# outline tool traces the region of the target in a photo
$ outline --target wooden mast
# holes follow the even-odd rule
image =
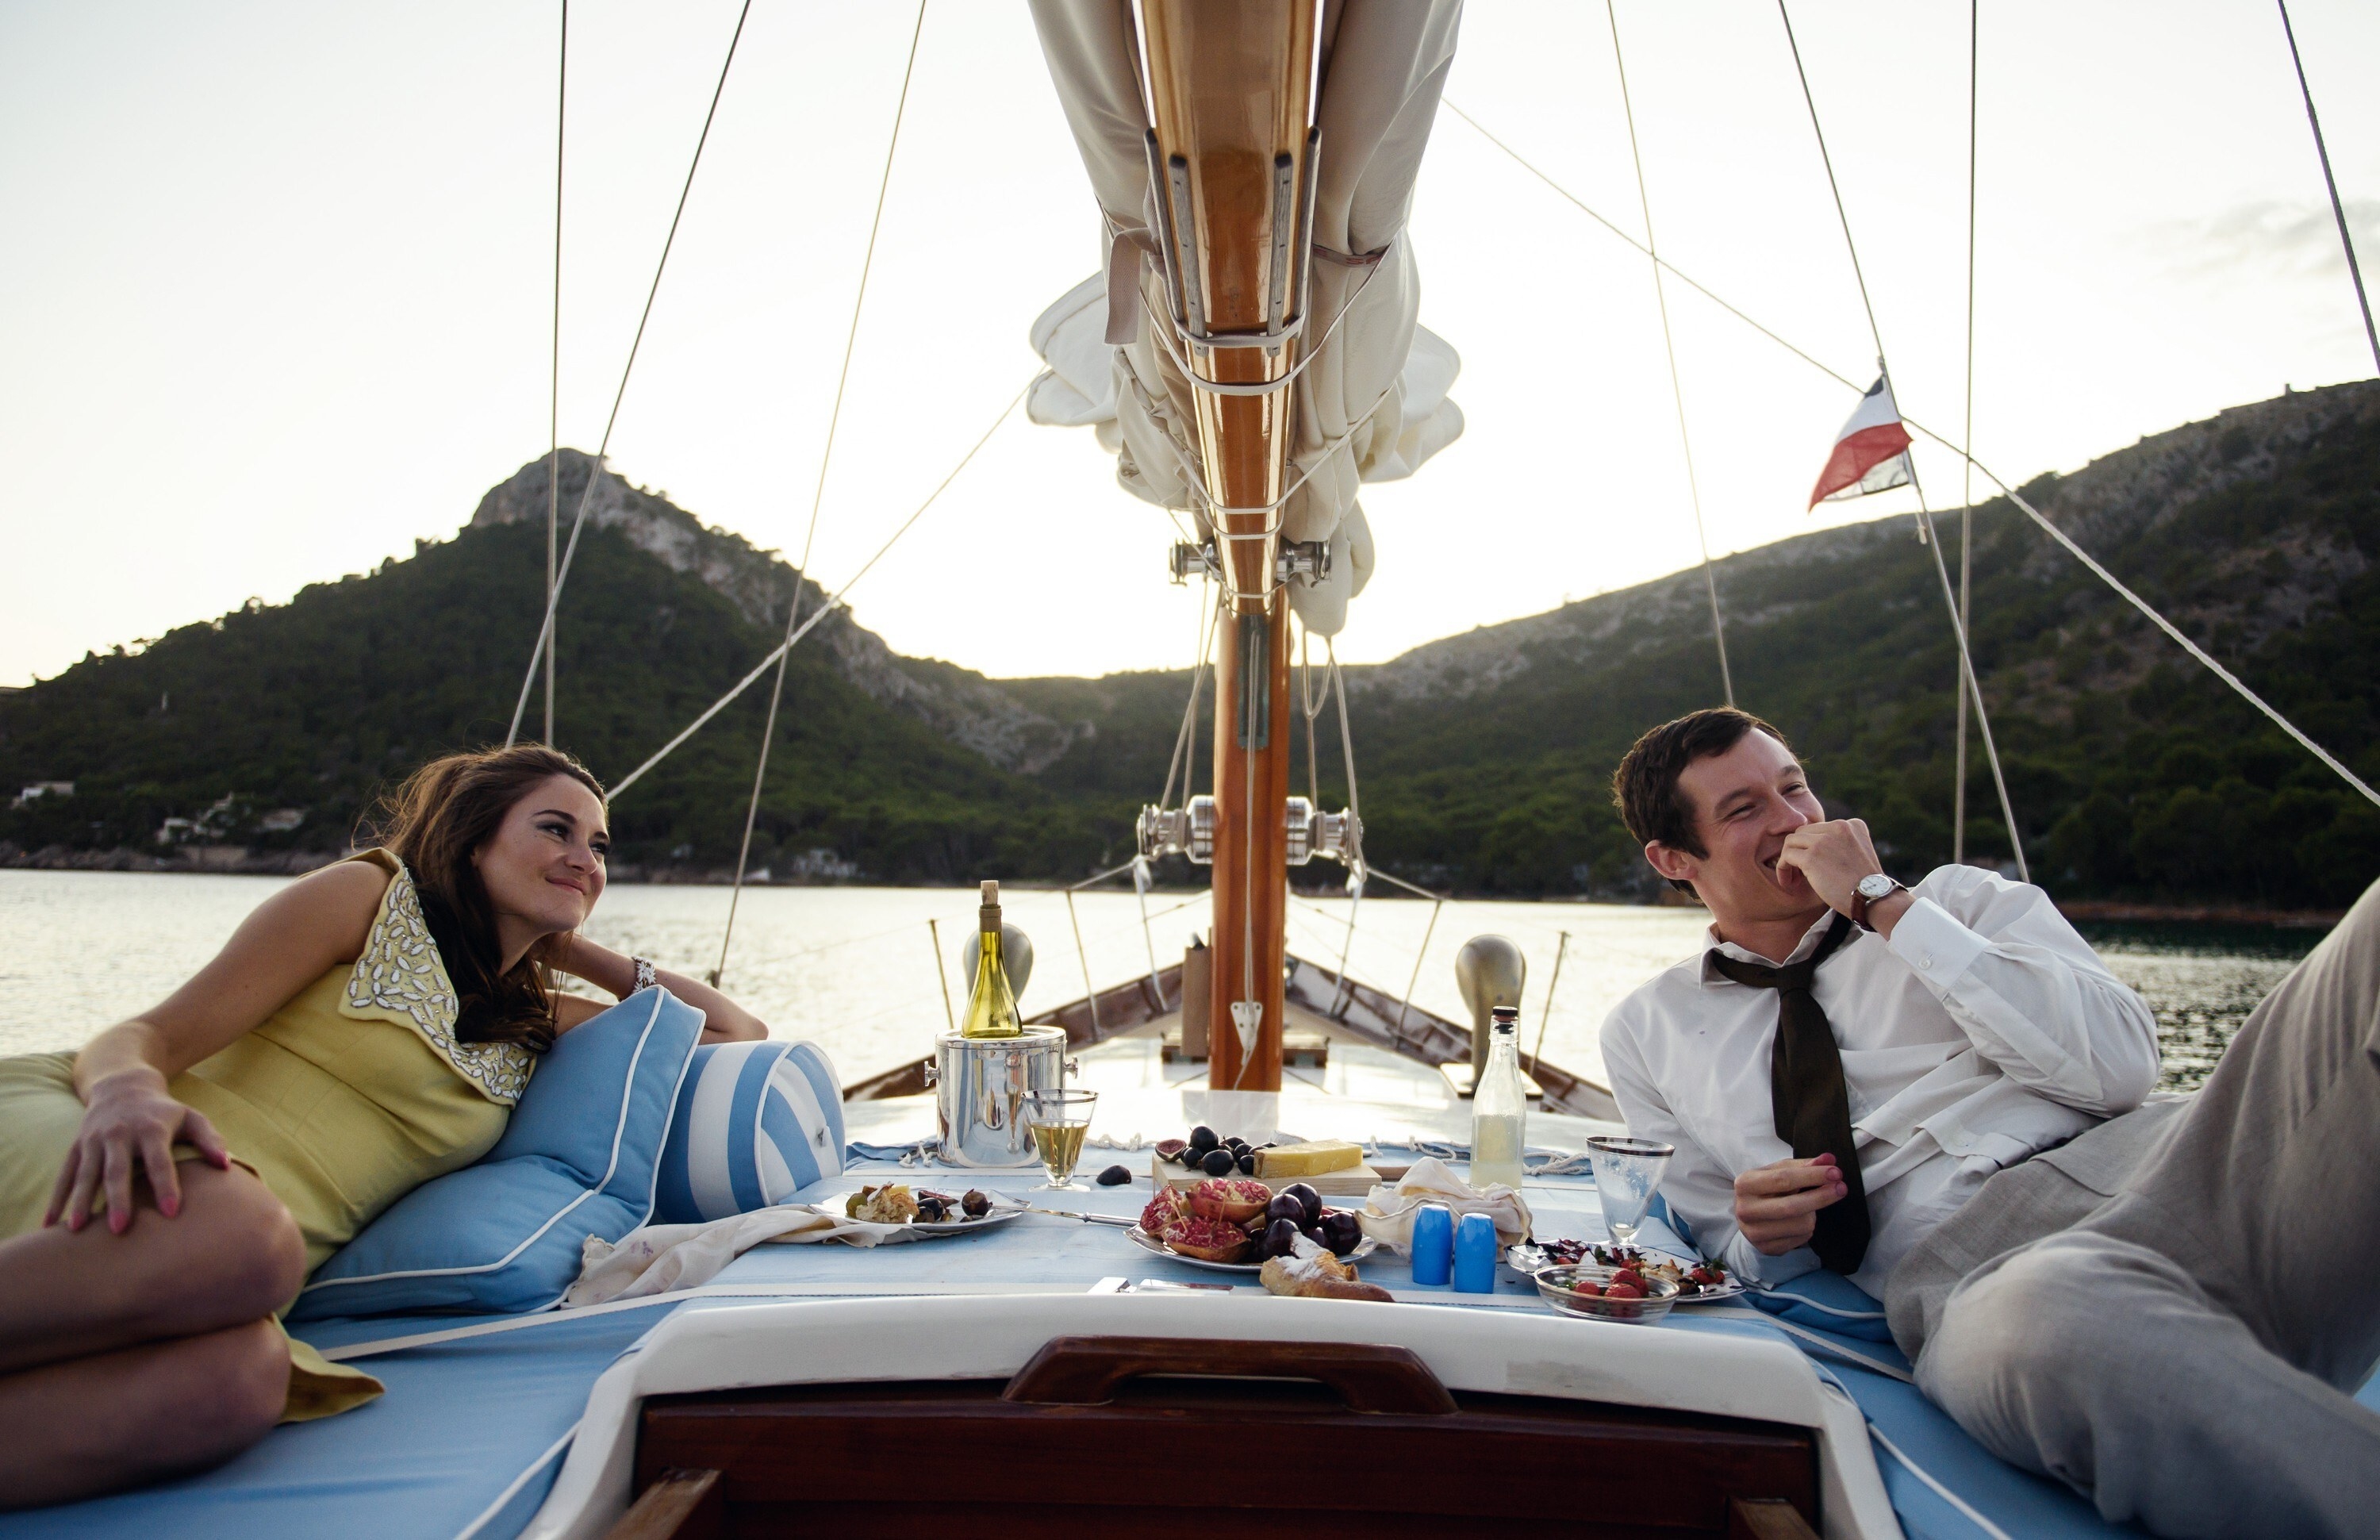
[[[1142,0],[1158,198],[1165,206],[1175,312],[1192,336],[1183,349],[1194,373],[1208,381],[1241,383],[1281,380],[1296,363],[1298,339],[1282,332],[1303,306],[1317,18],[1315,0]],[[1274,573],[1293,408],[1290,386],[1261,394],[1192,390],[1220,566],[1230,595],[1216,661],[1210,1086],[1217,1089],[1279,1090],[1283,1010],[1290,724],[1288,604]],[[1259,1034],[1245,1057],[1232,1007],[1252,1000],[1262,1008]]]

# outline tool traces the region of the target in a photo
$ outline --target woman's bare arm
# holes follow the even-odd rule
[[[98,1035],[77,1057],[73,1083],[89,1110],[54,1192],[50,1216],[79,1228],[95,1191],[105,1190],[112,1230],[130,1224],[135,1167],[148,1176],[161,1210],[170,1216],[179,1206],[170,1146],[178,1140],[191,1144],[220,1167],[225,1155],[221,1141],[203,1117],[172,1099],[165,1085],[174,1076],[254,1029],[331,967],[358,956],[390,876],[369,863],[346,862],[312,873],[269,897],[242,922],[217,955],[162,1003]]]
[[[715,988],[697,979],[667,970],[656,970],[656,981],[705,1015],[702,1042],[764,1040],[770,1034],[764,1023]],[[634,990],[634,961],[576,934],[559,964],[560,968],[622,999]],[[565,1032],[606,1008],[594,1001],[565,994],[557,1000],[557,1028]]]

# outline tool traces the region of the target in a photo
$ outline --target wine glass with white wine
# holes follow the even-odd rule
[[[1098,1097],[1096,1091],[1078,1089],[1050,1089],[1031,1091],[1026,1097],[1028,1122],[1038,1154],[1049,1176],[1049,1182],[1036,1186],[1035,1191],[1086,1192],[1089,1188],[1072,1180]]]
[[[1595,1136],[1586,1141],[1606,1225],[1615,1243],[1633,1244],[1676,1147],[1659,1141],[1621,1136]]]

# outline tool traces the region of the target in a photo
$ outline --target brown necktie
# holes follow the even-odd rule
[[[1779,991],[1779,1021],[1771,1055],[1772,1111],[1776,1134],[1790,1144],[1795,1158],[1805,1159],[1831,1152],[1849,1191],[1844,1198],[1816,1212],[1812,1247],[1824,1266],[1845,1276],[1858,1270],[1869,1243],[1871,1228],[1848,1105],[1848,1094],[1838,1047],[1828,1021],[1811,990],[1818,967],[1852,931],[1852,923],[1839,912],[1813,954],[1800,962],[1775,968],[1737,960],[1714,948],[1706,956],[1712,968],[1738,984]]]

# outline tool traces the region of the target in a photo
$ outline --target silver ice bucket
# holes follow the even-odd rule
[[[1038,1160],[1029,1126],[1027,1095],[1032,1091],[1060,1088],[1069,1067],[1064,1058],[1067,1037],[1062,1027],[1026,1027],[1018,1037],[970,1038],[953,1032],[940,1036],[929,1079],[936,1087],[941,1158],[947,1162],[965,1167],[992,1168],[1031,1166]]]

